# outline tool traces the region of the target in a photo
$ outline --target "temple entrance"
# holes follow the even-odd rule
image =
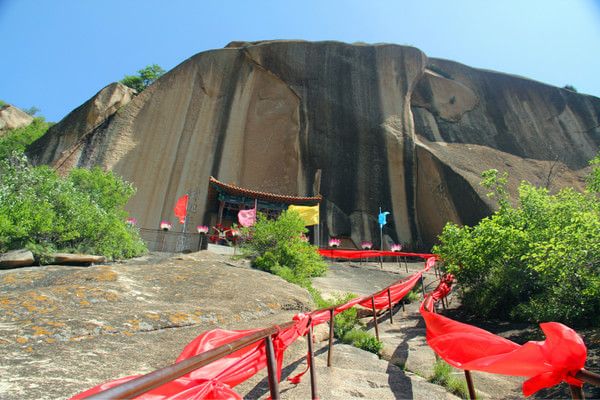
[[[227,244],[232,238],[232,226],[238,225],[238,213],[242,210],[252,209],[256,206],[259,213],[265,214],[269,218],[276,218],[291,205],[306,206],[319,206],[322,199],[321,195],[306,197],[278,194],[258,191],[239,187],[235,185],[221,182],[213,177],[209,177],[209,183],[207,217],[211,229],[210,238],[213,243]],[[318,231],[315,227],[309,227],[309,238],[312,244],[318,244]]]

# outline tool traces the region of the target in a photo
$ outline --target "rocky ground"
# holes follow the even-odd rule
[[[250,268],[245,261],[207,251],[186,255],[155,254],[125,263],[87,267],[32,267],[0,271],[0,348],[2,352],[0,363],[0,399],[49,399],[64,398],[102,382],[132,374],[145,373],[171,363],[187,343],[204,330],[218,327],[237,329],[264,327],[289,320],[293,314],[313,308],[308,292],[276,277]],[[326,367],[327,342],[316,343],[316,367],[319,397],[324,399],[374,398],[381,399],[450,399],[455,397],[439,386],[427,382],[436,358],[424,340],[425,329],[416,302],[395,310],[393,325],[385,316],[379,325],[381,339],[386,343],[381,358],[338,342],[333,348],[333,368]],[[372,293],[422,268],[422,263],[387,263],[382,270],[377,263],[341,263],[332,263],[327,276],[313,280],[313,284],[326,296],[349,292],[361,295]],[[305,368],[306,342],[300,339],[286,352],[281,391],[284,399],[310,398],[309,374],[296,386],[284,381]],[[520,398],[520,379],[474,372],[475,386],[483,398]],[[269,394],[265,371],[235,389],[247,399],[267,398]],[[485,327],[518,342],[530,339],[534,331],[531,326],[490,324]],[[565,387],[540,395],[553,398],[565,396]],[[325,323],[316,330],[316,335],[323,340],[328,335]],[[426,274],[424,283],[431,288],[435,283],[434,274]],[[458,304],[456,298],[451,298],[451,309]],[[591,333],[586,341],[598,339]]]
[[[0,271],[0,350],[2,354],[0,361],[0,399],[52,399],[65,398],[102,382],[133,374],[149,372],[173,362],[185,345],[203,331],[218,327],[244,329],[267,326],[289,320],[293,314],[312,308],[312,300],[306,291],[269,274],[251,269],[245,261],[233,261],[230,257],[206,252],[173,257],[151,256],[128,263],[86,267],[44,266]]]

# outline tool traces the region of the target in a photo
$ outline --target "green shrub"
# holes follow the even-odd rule
[[[334,317],[334,336],[340,339],[343,339],[347,332],[353,329],[358,323],[358,313],[356,308],[353,307],[338,314]],[[332,305],[337,305],[344,304],[357,297],[358,296],[352,293],[347,293],[344,295],[336,296],[334,300]]]
[[[600,191],[600,154],[590,161],[589,165],[593,167],[590,173],[586,178],[587,188],[590,192],[598,194]]]
[[[356,308],[353,307],[338,314],[334,317],[334,336],[339,339],[342,340],[346,333],[354,328],[358,323],[358,313]],[[350,292],[345,294],[336,296],[330,300],[324,300],[321,296],[316,303],[318,309],[326,308],[332,306],[344,304],[358,296]]]
[[[403,300],[407,303],[411,303],[420,301],[422,296],[421,291],[421,285],[420,283],[416,286],[406,295]]]
[[[433,374],[429,379],[430,382],[440,385],[444,386],[451,376],[452,371],[452,367],[443,360],[437,360],[434,366],[434,370]]]
[[[496,170],[484,172],[484,184],[498,200],[499,208],[492,216],[485,218],[473,227],[460,227],[451,223],[447,224],[439,238],[441,244],[433,250],[444,259],[447,270],[455,275],[463,290],[462,304],[475,314],[484,317],[497,317],[531,321],[556,321],[574,325],[600,325],[600,202],[593,189],[598,180],[598,157],[596,157],[593,171],[588,183],[588,191],[582,194],[568,187],[551,196],[546,189],[537,188],[526,182],[520,183],[517,207],[510,204],[506,190],[506,176],[499,176]]]
[[[377,340],[375,336],[361,329],[357,328],[354,328],[344,334],[342,341],[345,343],[350,344],[358,348],[371,352],[375,354],[379,354],[383,347],[383,342]]]
[[[22,248],[30,248],[43,263],[49,253],[56,251],[67,251],[99,254],[112,258],[126,258],[141,254],[146,250],[137,230],[125,223],[127,215],[123,208],[127,200],[134,192],[134,188],[109,172],[104,172],[97,168],[83,171],[78,169],[73,170],[68,177],[61,177],[53,170],[47,166],[31,167],[23,154],[14,153],[8,158],[0,161],[0,251]]]
[[[23,152],[28,145],[43,135],[52,124],[47,122],[43,117],[33,118],[33,122],[28,126],[10,130],[0,137],[0,159],[7,159],[14,151]]]
[[[347,332],[351,331],[358,323],[357,310],[355,307],[353,307],[339,314],[334,317],[334,336],[340,339],[343,339]]]
[[[444,361],[440,359],[435,362],[433,375],[428,380],[433,383],[446,387],[450,392],[464,399],[468,399],[468,390],[466,381],[453,375],[453,368]]]
[[[302,219],[298,213],[285,211],[275,220],[268,220],[265,215],[259,214],[256,223],[253,227],[244,229],[243,234],[247,237],[242,248],[245,253],[253,257],[253,266],[257,268],[280,276],[286,280],[306,288],[311,287],[310,278],[323,275],[327,270],[326,265],[315,247],[302,240],[302,234],[307,232]]]

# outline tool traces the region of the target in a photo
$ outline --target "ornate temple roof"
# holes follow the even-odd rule
[[[229,194],[229,195],[249,198],[261,200],[269,202],[290,204],[299,205],[315,205],[320,203],[322,199],[321,195],[306,197],[289,195],[285,195],[252,190],[240,187],[233,184],[227,184],[222,182],[211,176],[209,179],[209,186],[220,192]]]

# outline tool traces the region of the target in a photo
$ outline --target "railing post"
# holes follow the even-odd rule
[[[584,395],[582,388],[583,387],[581,387],[574,385],[569,385],[570,390],[571,394],[573,400],[582,400],[585,398]]]
[[[578,371],[575,375],[576,378],[592,385],[600,387],[600,374],[595,373],[584,369]]]
[[[374,296],[371,297],[372,307],[373,316],[375,331],[377,340],[379,340],[379,331],[378,326],[377,315],[376,311],[375,304]]]
[[[425,298],[425,293],[424,276],[422,272],[421,274],[421,281],[422,289],[423,301]]]
[[[265,341],[267,360],[268,380],[271,399],[275,400],[279,400],[280,396],[278,384],[277,372],[276,361],[272,339],[270,335],[265,338]]]
[[[329,344],[327,362],[327,366],[331,368],[332,356],[333,343],[334,335],[334,310],[332,307],[330,310],[330,316],[329,337]]]
[[[475,400],[476,398],[476,394],[471,374],[469,370],[464,370],[465,377],[469,393],[469,397],[471,400]]]
[[[393,324],[393,311],[392,306],[391,293],[389,288],[387,289],[389,308],[389,312],[390,324]]]
[[[312,321],[309,321],[309,328],[307,336],[308,344],[308,348],[310,368],[311,392],[311,398],[314,400],[318,400],[317,387],[316,374],[314,362],[313,341],[313,334]]]

